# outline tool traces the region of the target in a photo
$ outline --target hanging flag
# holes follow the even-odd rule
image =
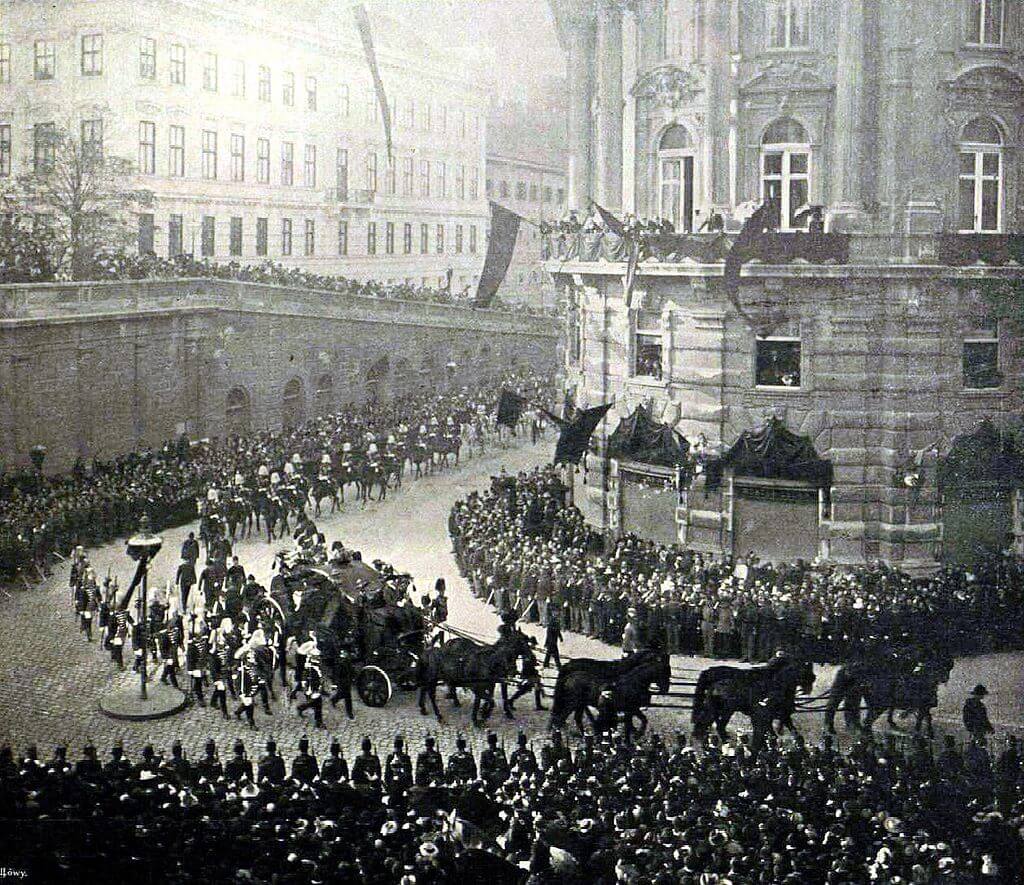
[[[497,423],[510,428],[514,430],[520,419],[528,400],[507,389],[502,389],[497,408]]]
[[[574,419],[567,424],[563,423],[555,452],[554,461],[556,465],[564,463],[578,464],[588,447],[591,436],[598,425],[615,403],[611,402],[594,408],[578,411]]]
[[[521,216],[494,202],[490,202],[490,233],[487,252],[480,278],[474,304],[479,307],[489,307],[507,272],[515,247],[518,235]]]
[[[391,115],[376,56],[369,17],[365,5],[361,3],[355,3],[352,7],[354,18],[362,42],[367,63],[372,77],[383,124],[387,150],[388,162],[393,164],[394,158],[391,124]]]
[[[625,230],[623,222],[609,211],[598,204],[594,201],[593,205],[608,230],[620,237],[625,237]]]
[[[742,306],[739,300],[740,280],[742,265],[757,254],[765,233],[776,230],[778,217],[778,199],[769,197],[746,220],[725,258],[724,273],[724,284],[726,292],[733,306],[753,331],[757,331],[757,324]]]
[[[625,304],[627,309],[631,309],[633,300],[633,294],[637,277],[639,273],[640,255],[640,241],[634,236],[627,239],[629,251],[627,263],[626,273],[623,280]]]

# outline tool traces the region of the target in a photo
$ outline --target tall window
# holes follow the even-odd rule
[[[350,116],[351,110],[351,101],[350,86],[346,83],[341,83],[339,87],[338,109],[340,114],[345,117]]]
[[[469,196],[471,200],[476,200],[479,196],[479,187],[480,171],[478,166],[473,166],[471,172],[469,190]]]
[[[402,191],[402,196],[411,196],[413,192],[414,182],[414,158],[410,156],[403,158]]]
[[[34,46],[35,51],[34,60],[34,80],[49,80],[55,78],[56,64],[56,42],[49,40],[36,40]]]
[[[294,144],[291,142],[282,142],[281,163],[281,184],[287,186],[293,185],[294,181]]]
[[[437,224],[436,229],[436,250],[437,254],[443,254],[445,250],[445,228],[444,224]]]
[[[430,197],[430,177],[431,169],[429,160],[422,160],[420,163],[420,197]]]
[[[638,311],[634,339],[633,370],[632,375],[661,381],[663,372],[661,318],[657,313],[649,311]]]
[[[344,148],[338,148],[336,155],[336,183],[339,201],[344,201],[348,199],[348,184],[349,180],[348,161],[348,150]]]
[[[269,67],[265,65],[260,65],[258,71],[258,100],[265,102],[271,102],[271,72]]]
[[[292,220],[285,217],[282,221],[282,245],[281,250],[283,256],[292,256],[293,237]]]
[[[144,79],[154,80],[156,76],[156,39],[145,37],[140,38],[139,53],[139,76]]]
[[[11,45],[8,43],[0,43],[0,84],[10,83],[11,79]]]
[[[208,52],[204,54],[202,77],[203,90],[214,92],[218,91],[218,57],[216,53]]]
[[[89,34],[81,36],[81,72],[83,76],[97,76],[102,74],[103,66],[103,34]]]
[[[659,145],[659,190],[660,198],[659,215],[671,221],[677,231],[690,232],[693,228],[694,189],[694,150],[688,129],[677,125],[666,130]]]
[[[147,255],[154,254],[154,235],[155,231],[154,216],[152,213],[141,213],[138,217],[138,252],[142,255]]]
[[[455,193],[455,197],[460,200],[464,200],[466,196],[465,184],[466,168],[464,164],[459,164],[456,169]]]
[[[375,152],[369,151],[366,155],[365,179],[366,189],[372,193],[377,191],[377,156]]]
[[[308,188],[315,188],[317,179],[317,150],[315,145],[305,145],[304,150],[304,186]]]
[[[348,222],[344,220],[340,220],[338,226],[338,255],[344,257],[348,255]]]
[[[103,164],[103,119],[90,119],[81,121],[81,147],[84,164],[91,169]]]
[[[971,44],[987,46],[1002,46],[1003,38],[1005,18],[1005,0],[968,0],[967,27],[966,41]]]
[[[395,250],[395,227],[394,223],[389,221],[390,222],[386,222],[385,231],[385,251],[387,255],[393,255]]]
[[[476,225],[471,225],[469,228],[469,250],[470,254],[476,254],[477,250],[477,229]]]
[[[411,223],[405,223],[403,226],[403,254],[411,254],[412,250],[413,234],[413,227]]]
[[[172,124],[169,128],[169,175],[173,177],[184,177],[185,173],[185,130],[183,126]]]
[[[232,62],[232,96],[238,98],[244,98],[246,91],[246,71],[245,60],[237,59]]]
[[[796,120],[784,118],[771,123],[762,139],[761,166],[761,200],[775,199],[779,207],[779,228],[792,231],[797,225],[796,216],[799,210],[808,203],[810,187],[810,165],[811,157],[809,139],[805,130]]]
[[[256,242],[255,247],[256,255],[262,257],[267,256],[268,252],[269,228],[267,217],[256,217]]]
[[[368,222],[367,227],[367,255],[376,255],[377,249],[377,228],[375,222]]]
[[[0,124],[0,177],[9,177],[11,173],[12,135],[12,129],[10,124]]]
[[[186,51],[184,45],[180,44],[172,44],[170,47],[170,82],[174,85],[184,85],[186,74]]]
[[[284,106],[294,106],[295,98],[295,73],[286,71],[283,75],[282,98]]]
[[[168,224],[168,257],[173,258],[183,253],[183,216],[179,214],[170,214]]]
[[[306,81],[306,101],[307,109],[313,111],[317,111],[317,79],[311,76],[307,76]]]
[[[304,253],[307,257],[315,255],[315,220],[306,218],[304,228]]]
[[[516,186],[516,199],[518,200],[525,201],[527,198],[527,186],[525,182],[519,181]]]
[[[396,172],[394,158],[385,156],[385,192],[389,195],[396,195]]]
[[[243,218],[235,216],[231,218],[230,223],[229,254],[234,257],[238,257],[242,255],[243,226]]]
[[[768,24],[768,44],[770,48],[796,48],[808,46],[809,41],[808,14],[809,0],[768,0],[767,6]]]
[[[464,229],[462,224],[457,224],[455,228],[455,254],[461,254],[463,250]]]
[[[245,139],[243,135],[237,134],[232,134],[231,139],[231,171],[232,181],[241,182],[245,181]]]
[[[964,338],[962,357],[963,387],[971,389],[986,389],[999,387],[1004,379],[999,370],[999,345],[997,325],[993,324],[987,328],[982,328],[971,332]]]
[[[259,138],[257,141],[257,182],[263,184],[268,184],[270,181],[270,141],[266,138]]]
[[[755,384],[760,387],[800,388],[801,384],[801,343],[799,337],[773,337],[756,339],[755,370]]]
[[[1001,231],[1002,175],[1002,137],[998,126],[990,119],[978,118],[968,123],[962,131],[959,147],[959,231],[994,233]]]
[[[429,225],[424,223],[420,225],[420,254],[426,254],[429,252]]]
[[[215,242],[215,218],[212,216],[202,216],[201,239],[201,253],[203,257],[213,257],[215,254],[216,243]]]
[[[155,123],[150,121],[140,121],[139,128],[139,144],[138,165],[140,173],[150,175],[155,173],[156,140],[155,135]]]
[[[217,177],[217,132],[209,130],[204,130],[202,136],[202,170],[203,178],[209,180],[215,180]]]

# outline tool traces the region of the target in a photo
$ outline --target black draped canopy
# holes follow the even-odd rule
[[[608,441],[608,454],[612,457],[668,467],[673,467],[688,463],[689,443],[669,425],[655,421],[644,406],[640,405],[627,417],[622,419]]]
[[[973,485],[988,484],[1011,488],[1024,487],[1024,444],[1018,432],[1000,433],[987,418],[971,433],[960,436],[955,439],[947,456],[940,462],[938,474],[940,488],[947,490]]]
[[[741,476],[808,482],[827,489],[832,483],[832,462],[820,457],[809,439],[791,433],[779,419],[773,417],[759,429],[744,432],[728,451],[708,464],[706,474],[708,488],[715,488],[720,484],[723,473],[728,469]]]

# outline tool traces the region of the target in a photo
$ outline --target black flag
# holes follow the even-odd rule
[[[361,40],[373,83],[382,118],[386,143],[387,155],[390,163],[394,163],[394,157],[391,124],[391,116],[376,56],[369,17],[365,5],[358,1],[352,8],[355,21]]]
[[[526,399],[507,389],[502,389],[497,409],[497,423],[514,429],[520,419],[523,410],[527,403]]]
[[[507,272],[515,247],[518,235],[521,216],[491,201],[490,233],[486,258],[481,274],[474,304],[479,307],[489,307]]]
[[[756,323],[743,308],[739,301],[740,277],[742,266],[745,262],[756,255],[765,233],[776,230],[779,216],[779,203],[777,198],[769,197],[761,206],[756,209],[743,225],[725,259],[724,268],[724,283],[726,292],[735,308],[751,327],[755,329]]]
[[[591,436],[598,425],[614,404],[613,402],[592,408],[578,411],[571,422],[562,424],[561,431],[557,445],[554,460],[555,464],[567,463],[578,464],[588,447]]]
[[[592,204],[597,211],[608,230],[620,237],[625,237],[625,230],[623,222],[609,211],[595,202]]]

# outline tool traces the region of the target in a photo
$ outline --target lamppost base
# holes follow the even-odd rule
[[[183,710],[187,705],[187,698],[184,693],[170,685],[155,681],[147,684],[147,698],[142,700],[138,674],[128,670],[113,677],[107,691],[100,697],[99,706],[102,713],[111,718],[118,720],[141,721],[161,719],[171,716]]]

